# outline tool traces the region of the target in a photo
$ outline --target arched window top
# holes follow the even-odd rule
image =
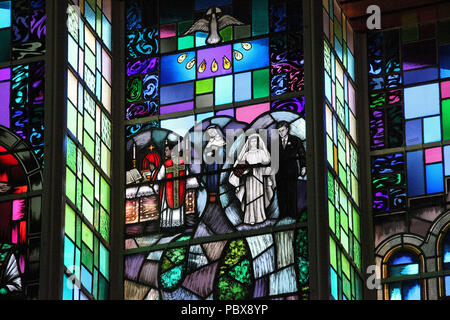
[[[449,268],[450,270],[450,229],[449,229],[443,239],[442,252],[443,261],[444,265],[444,269],[448,270]]]
[[[388,261],[388,276],[391,277],[410,275],[419,274],[419,260],[418,255],[410,251],[402,249],[396,252],[392,256]]]

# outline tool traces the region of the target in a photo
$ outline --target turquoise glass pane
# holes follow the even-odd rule
[[[111,49],[111,25],[107,19],[103,14],[102,17],[102,38],[104,43],[107,47],[110,51]]]
[[[402,300],[401,287],[400,283],[394,283],[390,284],[390,300]]]
[[[218,105],[230,103],[232,103],[233,99],[233,78],[232,74],[227,76],[219,77],[215,79],[215,104]]]
[[[65,267],[69,269],[69,271],[73,272],[74,259],[75,246],[73,242],[66,236],[65,235],[64,244],[64,263]]]
[[[9,28],[11,25],[11,1],[4,1],[0,2],[0,28]]]
[[[269,29],[268,10],[268,0],[252,0],[252,32],[253,36],[258,35],[264,34],[268,33]]]
[[[338,300],[338,278],[336,273],[333,268],[330,267],[330,276],[331,294],[334,299]]]
[[[390,268],[389,276],[393,277],[397,276],[406,275],[411,275],[418,274],[419,272],[419,265],[417,264],[411,264],[409,265],[404,265],[394,266]]]
[[[72,300],[73,298],[73,293],[72,284],[71,282],[65,274],[63,276],[63,293],[62,300]]]
[[[236,74],[235,77],[234,90],[235,88],[235,102],[249,100],[251,99],[252,87],[252,81],[251,83],[252,76],[250,72],[245,73],[241,74]]]
[[[86,1],[85,10],[85,15],[86,19],[93,29],[95,30],[96,26],[96,17],[95,13],[90,6],[89,6]]]
[[[437,142],[441,140],[441,123],[440,116],[436,116],[438,117],[425,118],[423,121],[424,143],[426,143]]]

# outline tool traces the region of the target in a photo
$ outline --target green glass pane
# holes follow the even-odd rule
[[[341,213],[341,229],[342,227],[347,234],[348,232],[348,218],[347,214],[343,211]]]
[[[85,49],[85,64],[89,67],[91,71],[95,71],[96,65],[96,58],[93,52],[86,46]]]
[[[103,275],[107,279],[109,279],[109,251],[104,247],[102,243],[100,243],[99,259],[99,270]]]
[[[344,274],[348,277],[350,277],[350,264],[348,260],[342,252],[341,254],[342,270]]]
[[[11,29],[8,28],[0,30],[0,43],[2,44],[0,47],[0,62],[9,61],[10,59],[10,55]]]
[[[349,252],[349,240],[347,234],[343,231],[345,230],[341,228],[340,231],[340,241],[342,245],[347,253]]]
[[[338,39],[341,44],[343,41],[342,27],[340,23],[339,22],[335,16],[334,23],[334,31],[335,35]]]
[[[258,70],[253,72],[253,98],[255,99],[269,96],[269,72],[268,68],[263,70]]]
[[[84,146],[87,151],[92,158],[95,158],[95,144],[93,139],[88,135],[86,131],[84,131]]]
[[[252,0],[252,35],[254,36],[258,35],[267,34],[269,30],[268,29],[269,24],[268,21],[268,0]]]
[[[94,237],[94,266],[98,268],[99,264],[99,239],[96,237]]]
[[[351,284],[349,280],[345,277],[343,277],[343,283],[342,281],[343,287],[343,292],[349,300],[351,297]]]
[[[100,275],[99,276],[99,286],[98,299],[100,300],[104,300],[108,299],[109,290],[108,285],[108,283],[106,279]]]
[[[336,269],[337,269],[336,252],[336,244],[332,238],[330,236],[329,240],[330,244],[330,264]]]
[[[92,184],[84,177],[83,178],[83,194],[89,202],[93,204],[94,202],[94,188]]]
[[[93,266],[93,254],[91,250],[83,243],[82,246],[82,257],[81,255],[82,260],[81,260],[83,264],[88,270],[92,272]]]
[[[214,85],[213,78],[209,78],[209,79],[200,80],[196,82],[196,92],[197,96],[199,94],[209,93],[213,91]]]
[[[101,11],[97,6],[96,15],[96,33],[100,36],[101,36],[102,24],[102,16]]]
[[[336,85],[336,95],[337,99],[341,102],[342,106],[345,103],[344,92],[343,86],[337,80]]]
[[[66,168],[66,195],[69,200],[71,200],[75,205],[76,201],[76,179],[75,175],[71,172],[69,168]]]
[[[77,136],[77,121],[78,113],[76,108],[68,99],[67,102],[67,127],[70,132],[75,136]]]
[[[82,223],[82,239],[84,243],[88,246],[90,250],[93,250],[93,240],[94,236],[93,233],[86,224]]]
[[[360,241],[360,221],[358,212],[353,208],[353,228],[355,237]]]
[[[99,201],[100,199],[100,175],[98,171],[96,169],[95,171],[95,177],[94,175],[95,181],[95,199]]]
[[[73,170],[74,172],[77,170],[76,165],[77,153],[77,149],[75,144],[71,139],[67,137],[67,147],[66,162],[69,168]]]
[[[84,127],[91,137],[93,137],[95,136],[95,132],[96,126],[95,121],[89,114],[85,114],[84,119]]]
[[[76,192],[76,204],[77,208],[81,211],[82,205],[82,185],[81,181],[77,179]]]
[[[82,222],[79,216],[77,214],[76,219],[76,243],[77,247],[81,247],[81,244]]]
[[[443,140],[447,140],[450,139],[450,99],[448,99],[442,101],[442,124],[443,136]]]
[[[93,288],[92,293],[95,299],[98,299],[98,271],[95,267],[94,269],[93,274]]]
[[[109,242],[110,226],[110,220],[109,216],[105,211],[101,210],[100,221],[100,229],[99,231],[101,235],[106,242]]]
[[[247,38],[251,36],[251,29],[250,25],[246,25],[244,26],[234,26],[234,39],[238,40],[239,39]]]
[[[75,272],[74,271],[75,275],[79,280],[81,277],[81,250],[78,248],[76,248],[75,251],[75,267],[76,265]]]
[[[76,136],[81,144],[82,142],[83,144],[83,127],[84,129],[83,121],[83,117],[82,115],[78,113],[78,125],[77,129]]]
[[[180,37],[178,39],[178,50],[180,50],[192,48],[194,47],[194,36],[188,35],[190,36]]]
[[[94,226],[95,230],[99,231],[99,225],[100,209],[100,205],[97,200],[96,202],[95,200],[94,205]]]
[[[94,210],[93,206],[84,196],[83,199],[83,205],[82,209],[83,215],[91,224],[93,224]]]
[[[111,157],[109,149],[104,145],[106,144],[101,143],[101,167],[108,177],[109,175],[110,177],[111,167]]]
[[[335,233],[336,232],[335,225],[335,209],[332,203],[329,200],[328,204],[329,222],[329,226],[331,230]]]
[[[225,42],[233,40],[233,27],[231,26],[229,26],[223,29],[219,32],[223,40],[223,42]]]
[[[94,182],[94,168],[93,166],[87,158],[88,157],[83,156],[83,172],[86,177],[92,182]]]
[[[347,185],[347,181],[346,172],[345,170],[339,162],[339,177],[342,183],[346,188]]]
[[[65,232],[68,237],[74,241],[75,241],[76,231],[76,215],[72,208],[67,204],[66,203],[65,210]]]
[[[100,198],[101,196],[100,202],[101,204],[107,212],[110,212],[110,187],[108,183],[101,177],[101,191]]]

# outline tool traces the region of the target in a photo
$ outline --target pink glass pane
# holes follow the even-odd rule
[[[10,101],[10,83],[9,81],[7,82],[1,82],[0,85],[0,98],[1,96],[0,103],[0,125],[2,125],[8,128],[9,128],[10,124],[10,111],[9,107]]]
[[[269,103],[266,103],[262,104],[255,105],[239,108],[236,111],[236,120],[241,121],[249,123],[251,122],[261,114],[270,110],[270,105]]]
[[[428,165],[428,163],[442,162],[442,152],[441,147],[435,147],[437,148],[426,149],[425,152],[425,161]]]
[[[25,204],[25,200],[23,199],[18,199],[20,200],[15,200],[13,201],[13,205],[12,220],[15,221],[22,220],[25,214],[25,208],[26,210]]]
[[[176,36],[176,24],[169,24],[167,25],[162,25],[160,28],[160,38],[168,38]]]
[[[450,98],[450,81],[445,82],[441,83],[441,90],[442,98]]]

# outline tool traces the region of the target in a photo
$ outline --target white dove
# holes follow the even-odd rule
[[[220,43],[222,40],[222,38],[218,32],[228,26],[237,25],[245,25],[235,18],[229,15],[223,15],[221,9],[217,7],[213,7],[207,10],[206,17],[207,19],[202,18],[195,22],[184,34],[185,35],[191,34],[198,31],[203,32],[209,32],[209,35],[205,42],[210,45]]]

